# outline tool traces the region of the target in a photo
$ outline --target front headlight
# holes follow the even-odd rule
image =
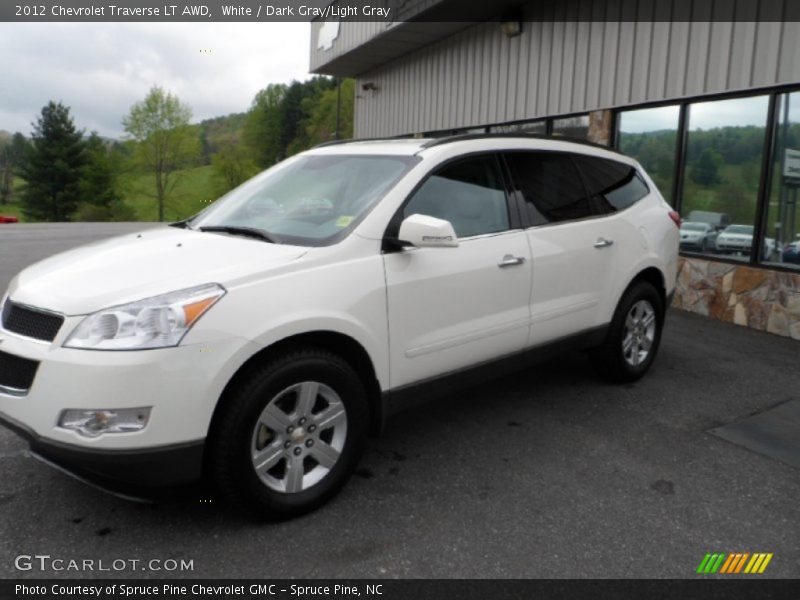
[[[98,350],[136,350],[177,346],[194,323],[225,294],[225,289],[216,283],[204,285],[102,310],[86,317],[64,343],[64,347]]]

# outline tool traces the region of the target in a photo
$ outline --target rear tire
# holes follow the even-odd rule
[[[287,519],[311,511],[331,499],[345,484],[354,470],[362,453],[368,426],[368,401],[363,383],[353,369],[341,358],[322,349],[304,348],[288,352],[255,369],[230,392],[214,421],[210,439],[207,467],[213,481],[224,499],[270,520]]]
[[[608,380],[618,382],[629,382],[636,381],[644,375],[653,363],[659,347],[664,319],[665,307],[661,296],[653,285],[640,279],[632,283],[626,291],[616,309],[603,344],[593,349],[590,355],[596,370],[600,376]]]

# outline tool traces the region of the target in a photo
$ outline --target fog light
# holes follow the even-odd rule
[[[96,437],[103,434],[114,433],[128,433],[143,430],[149,421],[151,406],[141,408],[113,409],[70,409],[62,411],[59,421],[59,427],[75,431],[81,435],[88,437]]]

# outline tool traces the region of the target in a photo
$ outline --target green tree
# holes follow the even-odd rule
[[[13,184],[15,173],[20,167],[26,155],[29,144],[27,140],[21,133],[17,132],[12,136],[11,140],[0,148],[0,204],[6,204],[11,201],[13,193]]]
[[[69,113],[69,107],[51,101],[42,109],[41,114],[34,126],[31,148],[21,166],[20,175],[27,181],[22,193],[22,210],[28,220],[67,221],[74,211],[80,198],[80,181],[85,159],[84,144],[82,132],[77,130]]]
[[[243,134],[244,140],[251,151],[256,164],[262,168],[266,168],[278,162],[283,156],[283,148],[281,144],[282,118],[282,103],[288,87],[283,84],[271,84],[256,94],[244,125]]]
[[[87,163],[84,168],[81,184],[82,200],[74,214],[75,220],[84,221],[125,221],[134,219],[133,209],[124,204],[119,189],[120,158],[118,154],[113,153],[109,145],[93,132],[86,142]]]
[[[221,147],[219,151],[211,157],[214,175],[215,191],[220,196],[243,183],[257,173],[259,169],[249,152],[241,144],[230,142]]]
[[[691,172],[691,177],[694,182],[700,185],[709,186],[719,183],[721,181],[719,175],[719,168],[724,162],[723,157],[716,151],[710,148],[706,148],[702,152],[699,157]]]
[[[281,146],[284,151],[284,157],[294,153],[289,149],[295,139],[303,134],[303,123],[309,117],[316,102],[324,92],[335,88],[335,83],[333,79],[320,75],[303,82],[293,81],[288,87],[285,95],[281,104]]]
[[[154,175],[155,193],[151,194],[157,203],[159,221],[163,221],[165,205],[173,192],[179,178],[178,171],[190,165],[199,157],[200,151],[199,130],[188,125],[191,118],[191,109],[176,96],[157,86],[152,88],[144,100],[132,106],[128,115],[122,120],[125,130],[137,143],[134,155],[139,166]]]
[[[355,97],[355,81],[351,79],[344,79],[341,84],[341,99],[338,98],[339,93],[336,88],[327,89],[316,95],[306,99],[306,110],[308,115],[301,123],[300,131],[288,148],[288,154],[299,152],[324,142],[336,139],[337,115],[337,106],[339,111],[338,120],[338,139],[352,139]]]

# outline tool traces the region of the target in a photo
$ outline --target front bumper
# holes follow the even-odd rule
[[[234,373],[256,350],[252,342],[216,331],[193,331],[179,347],[140,351],[95,351],[63,348],[63,341],[81,318],[68,317],[53,343],[34,340],[0,329],[3,353],[39,363],[32,384],[23,394],[0,391],[0,421],[28,440],[34,454],[57,466],[103,487],[124,492],[123,487],[150,488],[187,484],[200,478],[202,471],[203,447],[218,400]],[[87,437],[59,426],[60,414],[67,409],[111,409],[151,407],[149,422],[142,431],[104,434],[95,437]]]
[[[31,452],[45,461],[81,479],[113,492],[135,496],[152,496],[155,489],[187,485],[199,481],[202,477],[204,442],[200,441],[155,448],[124,450],[104,450],[80,447],[52,441],[40,436],[24,425],[6,416],[0,415],[0,423],[24,438],[29,443]]]

